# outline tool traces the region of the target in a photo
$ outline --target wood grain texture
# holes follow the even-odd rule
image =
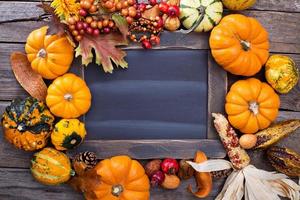
[[[255,17],[263,24],[270,33],[271,51],[275,52],[296,53],[300,53],[300,34],[293,34],[300,32],[300,26],[297,26],[300,20],[300,13],[274,12],[275,11],[264,12],[253,10],[243,11],[240,13]],[[18,23],[4,24],[0,25],[0,42],[25,42],[30,31],[44,24],[44,22],[22,22]],[[175,48],[179,46],[183,46],[196,49],[208,49],[208,33],[203,33],[197,34],[193,33],[196,37],[187,38],[186,35],[174,32],[170,38],[166,32],[162,38],[162,43],[160,48]],[[36,16],[42,13],[39,9],[36,8],[37,2],[18,2],[11,1],[7,2],[0,2],[0,13],[5,13],[0,16],[0,21],[16,18],[31,17]],[[140,46],[132,45],[127,48],[140,48]],[[23,13],[19,11],[23,9]],[[19,34],[21,30],[23,34]]]
[[[213,124],[211,113],[218,112],[224,113],[224,110],[225,96],[227,92],[228,83],[226,71],[221,68],[217,64],[213,59],[211,54],[209,54],[208,61],[208,111],[207,132],[208,139],[218,139],[218,136]]]
[[[58,186],[46,186],[39,183],[34,180],[31,175],[29,170],[25,169],[13,169],[5,168],[7,169],[0,168],[0,199],[11,200],[36,200],[45,199],[68,200],[79,200],[84,199],[82,195],[74,190],[66,184]],[[196,200],[198,199],[186,191],[188,184],[196,185],[193,179],[189,179],[188,181],[183,181],[180,187],[176,190],[165,190],[157,188],[151,190],[151,200],[168,200],[172,198],[172,200],[181,200],[185,199],[192,200]],[[207,200],[213,200],[216,195],[218,194],[220,189],[224,182],[224,179],[221,179],[214,182],[214,188]]]

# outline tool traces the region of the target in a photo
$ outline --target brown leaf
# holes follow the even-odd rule
[[[159,16],[160,15],[160,11],[158,5],[153,6],[152,8],[148,9],[142,13],[142,17],[147,19],[154,20],[156,16]]]
[[[11,55],[10,60],[12,69],[17,80],[20,84],[31,96],[36,98],[42,101],[44,101],[47,94],[47,87],[41,76],[37,73],[33,71],[29,62],[26,55],[20,52],[13,52]]]
[[[55,14],[55,9],[50,6],[50,4],[43,2],[42,3],[37,5],[37,7],[42,8],[46,14],[51,15],[51,19],[48,26],[49,26],[48,32],[47,33],[51,35],[52,34],[63,35],[67,29],[66,24],[65,24],[61,22],[59,17]]]
[[[115,47],[121,45],[127,45],[127,40],[119,33],[111,33],[109,34],[102,34],[96,37],[92,36],[86,34],[80,42],[78,46],[75,51],[76,51],[76,57],[82,56],[82,64],[87,66],[93,59],[93,55],[92,50],[94,49],[96,57],[96,62],[98,65],[102,65],[104,71],[107,72],[112,73],[113,69],[113,63],[126,69],[128,65],[124,58],[127,54],[122,49]]]

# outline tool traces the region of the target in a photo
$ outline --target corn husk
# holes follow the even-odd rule
[[[263,170],[258,169],[252,165],[249,165],[240,170],[234,170],[231,174],[227,179],[222,190],[217,197],[216,200],[240,200],[244,197],[245,200],[280,200],[280,196],[289,198],[292,200],[300,200],[300,186],[283,174],[274,172],[270,172]],[[188,162],[196,171],[201,172],[208,172],[222,170],[227,169],[232,166],[230,162],[226,160],[209,160],[205,162],[200,164],[192,162]]]

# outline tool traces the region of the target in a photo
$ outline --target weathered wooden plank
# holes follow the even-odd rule
[[[300,32],[300,26],[297,26],[300,19],[300,13],[292,13],[268,11],[266,12],[249,10],[241,12],[247,15],[255,17],[263,24],[270,33],[271,51],[275,52],[296,53],[300,53],[300,34],[294,34]],[[30,17],[36,16],[42,13],[39,9],[36,8],[37,2],[18,2],[11,1],[7,2],[0,2],[0,13],[4,13],[0,17],[0,21],[17,18]],[[25,42],[28,34],[32,30],[44,24],[43,22],[20,22],[18,23],[4,24],[0,25],[0,42]],[[190,38],[178,33],[172,33],[172,38],[167,34],[163,34],[161,47],[164,48],[168,47],[170,48],[174,48],[181,46],[189,48],[208,49],[208,34],[193,34],[197,36]],[[131,48],[136,48],[140,46],[131,46]],[[20,12],[21,9],[24,12]]]
[[[221,158],[225,157],[225,152],[221,143],[217,140],[86,140],[82,145],[75,150],[67,152],[72,156],[78,152],[86,151],[90,151],[97,152],[97,155],[100,159],[122,154],[128,155],[136,159],[149,159],[160,158],[173,157],[179,159],[184,159],[193,158],[194,154],[198,150],[204,151],[208,157],[215,158]]]
[[[83,196],[79,193],[75,191],[67,185],[53,186],[45,186],[37,182],[33,179],[29,170],[27,169],[20,169],[0,168],[0,199],[19,200],[19,199],[26,200],[37,200],[41,199],[72,200],[83,199]],[[189,183],[195,185],[194,179],[191,179],[187,181],[182,181],[181,187],[176,190],[165,190],[157,188],[151,190],[151,200],[170,200],[168,199],[179,200],[185,199],[194,200],[198,199],[195,197],[186,190]],[[214,188],[208,200],[212,200],[219,192],[224,182],[224,178],[220,180],[214,181]]]

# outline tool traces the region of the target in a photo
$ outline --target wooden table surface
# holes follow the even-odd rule
[[[3,139],[2,128],[0,131],[0,200],[24,200],[45,199],[68,200],[83,199],[82,195],[75,192],[66,185],[48,187],[35,182],[32,177],[29,170],[29,166],[32,153],[27,153],[17,150]],[[246,15],[256,17],[264,26],[269,31],[271,44],[271,53],[278,53],[291,56],[300,68],[300,0],[257,0],[256,5],[249,10],[241,12]],[[10,102],[14,98],[27,96],[26,92],[22,89],[16,81],[11,69],[9,61],[9,56],[12,51],[24,51],[24,44],[27,36],[32,30],[41,26],[45,22],[17,22],[19,23],[4,24],[0,25],[0,114]],[[39,1],[35,0],[25,1],[26,0],[13,1],[6,1],[0,0],[0,21],[18,18],[24,18],[37,16],[43,12],[36,7]],[[294,118],[300,119],[300,83],[289,94],[281,96],[281,109],[278,120]],[[151,193],[151,200],[165,200],[170,199],[174,200],[191,199],[195,199],[192,195],[188,194],[184,188],[194,180],[190,180],[183,183],[180,189],[173,191],[167,191],[159,189],[154,189]],[[266,160],[264,152],[250,152],[253,164],[259,168],[273,170]],[[300,153],[300,129],[297,132],[282,141],[281,144],[294,149]],[[214,199],[222,187],[224,180],[219,180],[214,182],[214,190],[208,199]],[[205,39],[203,46],[208,49],[207,41]]]

